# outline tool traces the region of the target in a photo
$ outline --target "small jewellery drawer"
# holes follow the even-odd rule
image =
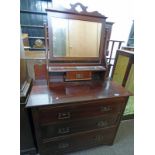
[[[89,71],[71,71],[66,73],[65,81],[69,81],[84,80],[91,80],[92,76],[92,73]]]
[[[107,100],[101,101],[103,100],[98,101],[86,102],[77,103],[73,103],[69,105],[60,106],[52,107],[40,107],[39,110],[39,122],[42,124],[50,123],[55,122],[59,122],[67,120],[73,120],[83,118],[88,118],[90,117],[104,115],[104,114],[117,113],[121,112],[123,104],[124,102],[125,104],[125,99],[123,98],[115,98],[114,100],[110,99],[111,100]]]
[[[45,139],[47,138],[58,137],[60,136],[73,134],[77,132],[87,131],[88,130],[92,130],[96,129],[103,128],[114,125],[116,124],[119,117],[120,116],[116,113],[117,114],[105,115],[101,117],[96,117],[88,119],[79,120],[75,121],[71,121],[60,123],[51,124],[43,125],[41,127],[42,138]]]
[[[115,135],[116,127],[110,127],[112,128],[108,128],[100,130],[95,130],[91,132],[79,134],[76,134],[69,137],[62,138],[58,140],[52,141],[48,141],[44,142],[42,149],[43,149],[44,153],[43,153],[44,155],[59,154],[68,152],[73,151],[79,149],[87,148],[90,147],[100,145],[100,144],[109,145],[112,143]]]

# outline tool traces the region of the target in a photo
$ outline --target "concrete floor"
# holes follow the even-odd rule
[[[134,120],[128,120],[126,121],[122,121],[117,134],[114,144],[111,146],[103,146],[92,148],[90,149],[77,152],[68,154],[69,155],[134,155]]]

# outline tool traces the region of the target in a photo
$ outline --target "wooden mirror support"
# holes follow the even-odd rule
[[[47,80],[50,87],[61,83],[65,84],[71,81],[81,81],[85,80],[88,81],[100,80],[104,80],[106,73],[107,68],[106,61],[106,54],[105,50],[106,46],[106,17],[96,11],[92,12],[88,12],[86,6],[84,6],[80,3],[77,3],[73,5],[72,4],[70,9],[61,8],[57,9],[46,9],[48,17],[48,29],[45,28],[47,32],[45,32],[45,39],[47,55]],[[68,29],[65,32],[66,35],[64,40],[62,34],[59,34],[60,39],[54,35],[54,28],[53,24],[55,20],[61,19],[66,23],[72,23],[67,26]],[[81,22],[84,26],[84,30],[79,32],[79,23]],[[71,54],[61,54],[63,49],[68,49]],[[72,30],[76,27],[78,30],[76,31],[71,31],[71,26],[75,23]],[[64,26],[64,23],[57,23],[56,27]],[[61,43],[64,43],[65,48],[61,48]],[[96,32],[93,35],[92,31]],[[69,36],[69,38],[66,39],[66,36]],[[57,39],[57,44],[53,44],[56,42]],[[59,55],[57,51],[61,53]],[[91,25],[93,25],[93,30]],[[81,9],[78,11],[77,9]],[[63,42],[65,39],[65,43]],[[92,54],[90,53],[95,52]]]

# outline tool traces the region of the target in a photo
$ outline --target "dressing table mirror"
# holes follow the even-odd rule
[[[80,3],[77,3],[74,5],[71,4],[71,9],[66,9],[62,8],[58,10],[56,9],[47,9],[48,21],[48,31],[46,36],[47,66],[47,76],[48,84],[50,87],[55,85],[57,81],[58,82],[76,81],[91,80],[103,80],[106,75],[106,58],[105,54],[106,40],[106,34],[105,36],[106,28],[106,16],[102,15],[96,11],[92,12],[87,12],[87,8]]]

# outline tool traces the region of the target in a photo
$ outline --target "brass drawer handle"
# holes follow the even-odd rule
[[[61,113],[58,113],[58,119],[69,119],[71,116],[70,112],[65,112]]]
[[[69,147],[69,143],[61,143],[59,144],[58,145],[59,150],[60,149],[64,149]]]
[[[98,127],[103,127],[108,125],[107,121],[99,121],[97,124]]]
[[[66,128],[59,128],[58,130],[58,134],[62,134],[69,133],[70,132],[70,128],[68,127],[64,127]]]
[[[113,109],[109,106],[101,106],[101,112],[105,112],[110,111]]]

